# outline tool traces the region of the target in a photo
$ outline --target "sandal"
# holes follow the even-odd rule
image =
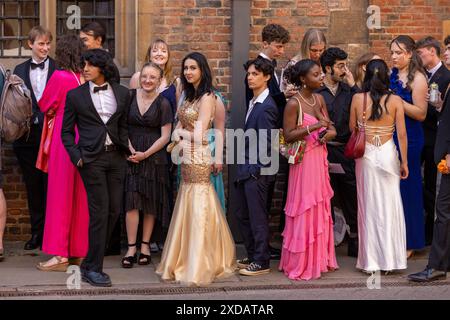
[[[151,262],[151,255],[149,255],[143,254],[142,251],[139,255],[138,262],[139,265],[149,265]],[[141,241],[141,244],[145,244],[149,246],[151,244],[148,242]]]
[[[36,266],[38,270],[45,271],[46,271],[66,272],[69,266],[69,264],[68,260],[64,261],[63,262],[62,257],[56,256],[45,262],[41,262]],[[56,259],[57,263],[50,265],[46,265],[49,261],[55,259]]]
[[[133,266],[137,261],[137,255],[136,253],[132,256],[127,256],[122,258],[121,264],[123,268],[132,268]],[[135,247],[136,245],[136,243],[132,244],[128,244],[128,247]]]

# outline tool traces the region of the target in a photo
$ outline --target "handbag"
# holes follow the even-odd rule
[[[363,112],[363,119],[362,126],[357,125],[351,135],[345,147],[344,151],[344,155],[348,158],[352,159],[356,159],[360,158],[364,155],[365,151],[365,145],[366,141],[365,132],[366,119],[367,99],[367,93],[364,93]]]
[[[299,164],[303,159],[306,147],[306,141],[304,139],[291,143],[286,143],[282,131],[280,131],[279,140],[280,148],[280,152],[284,157],[288,159],[288,164]],[[294,97],[298,102],[299,108],[299,113],[297,121],[297,126],[302,126],[303,114],[301,104],[298,98]]]

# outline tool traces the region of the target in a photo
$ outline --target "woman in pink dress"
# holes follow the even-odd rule
[[[59,70],[54,72],[47,85],[39,104],[41,111],[45,113],[44,128],[37,163],[37,168],[48,172],[48,183],[46,213],[43,243],[42,251],[53,256],[49,261],[38,263],[37,268],[43,271],[66,271],[69,264],[69,258],[84,258],[88,248],[88,233],[89,215],[86,192],[79,173],[71,162],[61,139],[61,131],[67,92],[77,87],[82,83],[80,77],[82,43],[76,35],[68,35],[60,38],[57,43],[56,52],[56,60]]]
[[[283,271],[288,278],[295,280],[307,280],[320,278],[322,272],[333,270],[338,268],[335,255],[330,201],[333,195],[333,191],[330,185],[328,168],[326,142],[333,139],[336,135],[336,131],[329,119],[328,113],[322,97],[312,92],[321,86],[323,79],[322,71],[317,63],[309,58],[298,62],[286,71],[285,76],[288,81],[301,89],[287,103],[284,114],[284,134],[286,142],[290,143],[304,139],[306,144],[303,160],[298,164],[290,164],[287,201],[285,208],[286,222],[283,234],[284,239],[279,269]]]

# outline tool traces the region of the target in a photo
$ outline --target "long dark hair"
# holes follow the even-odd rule
[[[314,66],[319,66],[319,65],[316,61],[309,59],[303,59],[298,62],[294,65],[290,66],[285,72],[284,74],[284,78],[290,83],[294,85],[299,88],[303,85],[302,80],[301,82],[301,77],[305,77]]]
[[[382,97],[387,94],[388,96],[384,104],[386,112],[388,115],[387,102],[391,93],[389,88],[390,86],[389,73],[389,69],[387,65],[384,60],[378,59],[374,59],[367,64],[366,68],[366,72],[363,84],[363,92],[369,92],[371,98],[373,102],[372,105],[372,112],[369,120],[374,121],[380,119],[383,113],[383,109],[380,103]]]
[[[213,93],[212,77],[210,68],[207,61],[206,57],[202,54],[198,52],[193,52],[184,57],[182,62],[181,79],[182,85],[185,91],[186,95],[186,100],[191,102],[200,98],[205,94],[209,93]],[[184,66],[187,59],[191,59],[197,62],[199,68],[201,73],[201,79],[199,85],[197,89],[190,83],[187,80],[184,74]]]
[[[75,35],[64,35],[58,39],[56,46],[55,55],[55,59],[57,67],[64,70],[76,72],[80,72],[82,67],[81,59],[81,55],[83,50],[83,44],[79,37]]]
[[[409,63],[407,80],[407,86],[411,91],[411,85],[414,80],[415,75],[417,71],[425,75],[422,61],[418,55],[416,51],[417,47],[416,46],[416,42],[410,36],[404,35],[400,35],[395,38],[391,42],[390,46],[391,48],[393,43],[397,44],[402,50],[404,49],[405,51],[412,54],[411,59]],[[401,46],[402,44],[404,48]]]
[[[102,49],[92,49],[84,52],[82,56],[82,61],[84,64],[87,60],[91,65],[100,68],[101,72],[105,77],[105,81],[110,82],[118,82],[116,71],[116,67],[114,63],[113,59],[110,53]]]

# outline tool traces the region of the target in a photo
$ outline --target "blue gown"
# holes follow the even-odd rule
[[[400,182],[400,187],[405,217],[407,240],[407,250],[413,250],[423,249],[425,246],[425,236],[424,209],[422,187],[421,162],[421,155],[424,144],[424,135],[421,122],[413,119],[405,115],[405,120],[408,143],[408,161],[409,175],[407,179]],[[407,102],[412,104],[412,92],[407,88],[403,87],[403,83],[398,77],[398,68],[393,68],[390,78],[390,87],[392,91]],[[398,139],[395,132],[394,137],[395,144],[399,150]]]

